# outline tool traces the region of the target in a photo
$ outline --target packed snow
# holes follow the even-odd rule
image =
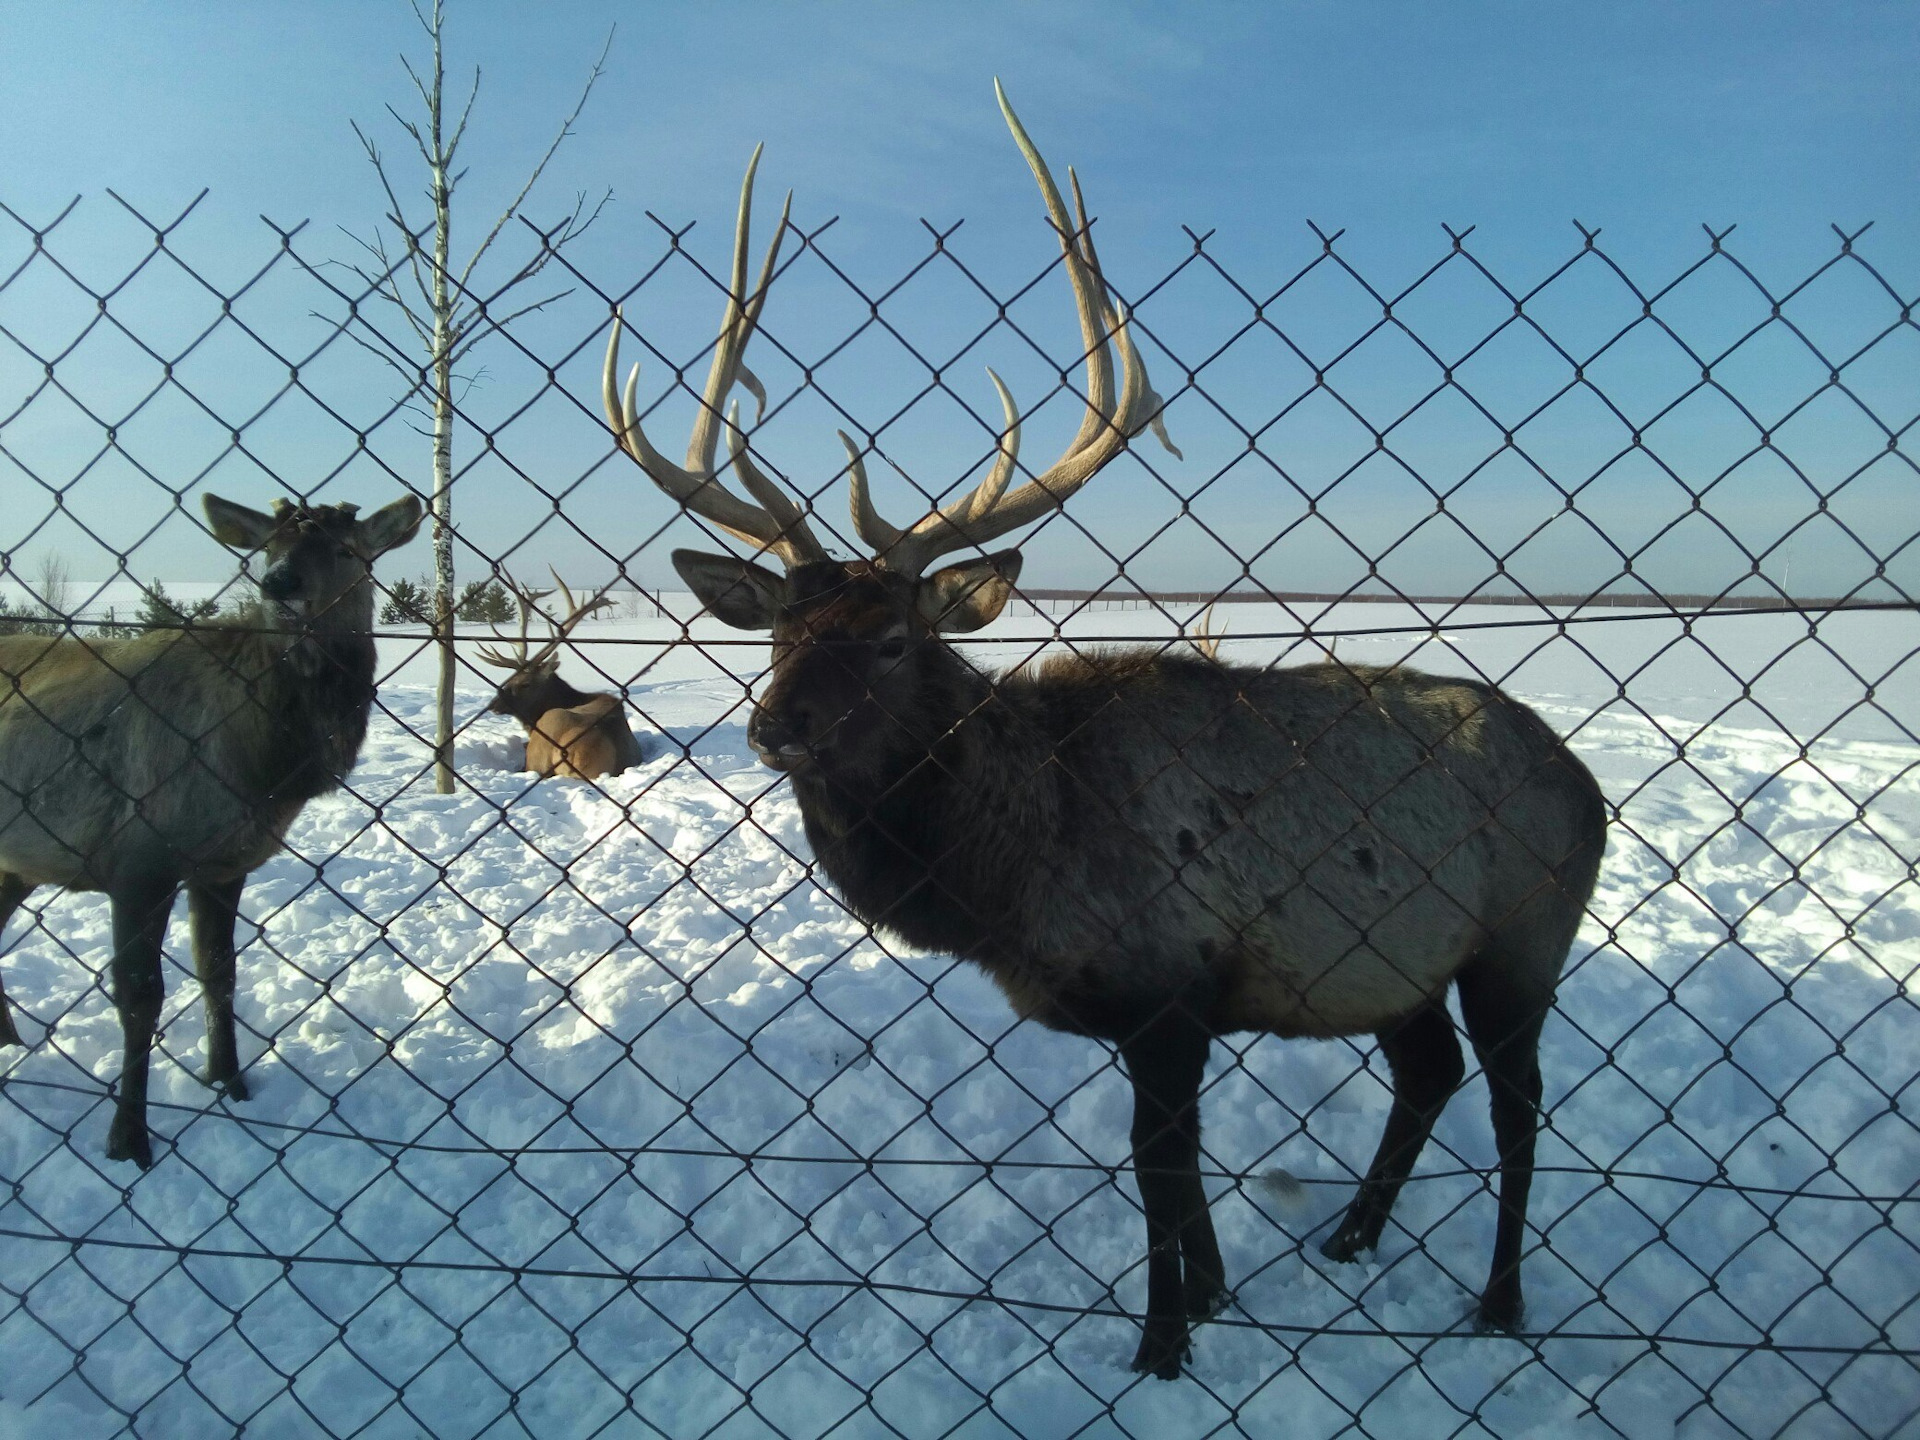
[[[1491,1138],[1478,1077],[1450,1104],[1374,1258],[1337,1266],[1316,1250],[1377,1142],[1388,1093],[1368,1044],[1239,1037],[1216,1046],[1205,1102],[1208,1183],[1237,1304],[1197,1333],[1191,1375],[1168,1385],[1129,1372],[1144,1295],[1143,1228],[1126,1160],[1130,1091],[1105,1047],[1020,1024],[976,971],[869,935],[813,874],[792,794],[744,745],[745,703],[765,642],[651,612],[589,625],[570,679],[598,670],[626,689],[647,763],[599,786],[524,776],[513,722],[483,714],[488,676],[465,677],[458,794],[435,795],[428,772],[431,658],[412,637],[387,638],[376,723],[348,789],[313,803],[246,892],[238,1010],[253,1099],[229,1104],[196,1084],[203,1032],[181,907],[169,944],[169,1003],[153,1083],[158,1162],[148,1174],[102,1158],[120,1032],[104,988],[109,914],[98,897],[38,894],[10,928],[4,981],[29,1046],[0,1060],[0,1436],[292,1436],[1338,1435],[1571,1436],[1920,1436],[1920,1139],[1911,1120],[1920,1035],[1910,985],[1920,961],[1914,863],[1920,852],[1920,616],[1720,614],[1695,624],[1596,610],[1543,627],[1514,609],[1462,607],[1432,625],[1408,605],[1222,606],[1230,661],[1337,657],[1494,677],[1569,735],[1619,808],[1604,872],[1543,1042],[1547,1093],[1522,1339],[1476,1337],[1467,1321],[1492,1243]],[[1067,638],[1173,637],[1192,612],[1054,608],[1009,615],[971,646],[984,665],[1011,666]]]

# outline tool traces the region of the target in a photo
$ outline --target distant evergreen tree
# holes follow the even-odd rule
[[[515,611],[511,597],[497,580],[469,582],[461,591],[456,608],[457,619],[463,622],[498,624],[507,622],[514,617]]]
[[[156,580],[144,590],[143,603],[135,624],[144,629],[163,629],[182,628],[193,623],[211,618],[219,611],[219,602],[215,597],[189,602],[175,602],[167,593],[162,583]]]
[[[23,634],[48,635],[59,635],[65,627],[61,622],[48,616],[43,612],[22,608],[17,609],[4,600],[0,600],[0,635]]]
[[[401,578],[390,585],[380,617],[382,624],[412,624],[429,623],[429,598],[423,585],[407,578]]]

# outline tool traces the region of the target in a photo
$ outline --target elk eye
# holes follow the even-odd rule
[[[908,643],[905,637],[893,637],[880,642],[877,648],[877,655],[884,660],[896,660],[904,656],[908,647]]]

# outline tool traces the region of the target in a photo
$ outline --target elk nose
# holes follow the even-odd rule
[[[291,566],[282,564],[272,567],[264,574],[259,582],[260,593],[269,600],[284,601],[294,598],[299,590],[299,580]]]
[[[808,754],[808,741],[812,732],[812,714],[803,706],[785,706],[775,712],[756,706],[748,727],[749,744],[765,759],[787,761],[803,758]]]

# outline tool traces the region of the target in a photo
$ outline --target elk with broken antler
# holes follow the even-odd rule
[[[507,576],[518,609],[519,633],[510,650],[481,645],[476,653],[486,663],[513,672],[498,688],[487,710],[519,719],[527,733],[524,768],[539,776],[598,780],[643,763],[643,753],[630,728],[621,697],[607,692],[581,692],[559,676],[560,651],[579,622],[613,605],[604,593],[579,602],[556,571],[551,571],[568,609],[563,620],[547,616],[551,636],[538,651],[529,656],[529,623],[539,601],[554,592],[524,589]]]
[[[604,379],[609,422],[627,455],[684,507],[781,562],[781,572],[726,555],[675,551],[676,569],[715,615],[735,627],[773,632],[773,664],[747,730],[763,763],[789,776],[820,868],[861,918],[918,946],[978,962],[1024,1017],[1116,1044],[1134,1088],[1132,1151],[1148,1232],[1146,1325],[1134,1366],[1171,1379],[1189,1354],[1188,1328],[1230,1301],[1200,1170],[1199,1090],[1212,1037],[1242,1030],[1318,1038],[1373,1033],[1392,1070],[1393,1099],[1377,1155],[1323,1253],[1348,1260],[1378,1242],[1395,1198],[1465,1067],[1445,1001],[1450,983],[1489,1084],[1500,1162],[1497,1232],[1479,1322],[1511,1330],[1522,1317],[1520,1266],[1541,1086],[1536,1044],[1603,852],[1606,813],[1592,777],[1536,714],[1489,684],[1392,668],[1254,668],[1181,647],[1071,655],[997,676],[983,673],[945,639],[991,623],[1010,597],[1022,557],[1010,549],[929,569],[943,553],[973,550],[1052,512],[1159,420],[1162,402],[1149,385],[1129,314],[1108,296],[1076,181],[1073,216],[1003,95],[1003,113],[1041,188],[1077,307],[1086,375],[1084,420],[1059,460],[1018,487],[1020,412],[995,376],[1006,423],[991,470],[977,487],[904,529],[884,522],[871,500],[860,448],[844,435],[854,528],[872,555],[831,559],[800,509],[749,456],[736,409],[725,413],[733,470],[757,506],[728,491],[714,464],[722,413],[765,302],[782,235],[749,291],[746,255],[753,166],[742,189],[729,300],[684,468],[656,452],[637,420],[634,377],[617,387],[617,318]]]

